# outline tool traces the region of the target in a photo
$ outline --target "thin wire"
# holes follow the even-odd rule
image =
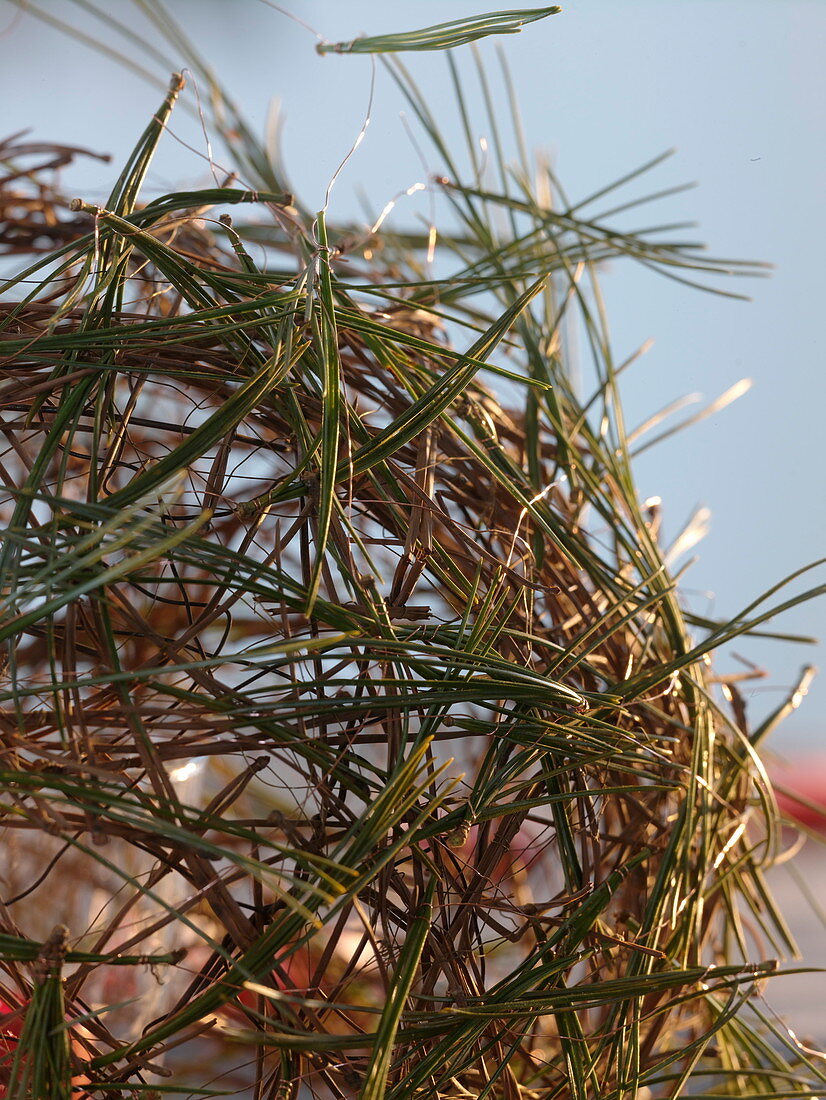
[[[206,155],[209,162],[211,173],[215,182],[218,187],[223,186],[220,182],[216,171],[216,167],[213,156],[211,140],[208,131],[197,80],[195,74],[190,69],[186,68],[182,70],[182,75],[188,74],[191,77],[196,99],[198,114],[205,143],[206,149]]]
[[[270,0],[258,0],[283,16],[291,20],[310,33],[321,43],[326,43],[327,40],[313,27],[291,12]]]
[[[376,63],[375,58],[371,56],[371,77],[369,97],[365,119],[352,146],[336,170],[327,187],[323,209],[325,216],[328,210],[331,193],[338,178],[346,165],[363,141],[372,119],[372,115],[376,78]],[[263,3],[269,0],[262,0]]]

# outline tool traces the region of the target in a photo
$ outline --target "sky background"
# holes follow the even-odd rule
[[[654,348],[624,376],[625,418],[631,428],[677,397],[698,392],[710,401],[744,376],[754,386],[739,402],[640,456],[636,469],[641,498],[662,496],[666,539],[675,536],[698,505],[711,509],[711,528],[682,584],[696,611],[730,617],[790,572],[826,554],[826,508],[824,504],[824,286],[826,155],[823,131],[826,103],[826,3],[797,0],[695,0],[613,3],[602,0],[568,0],[563,13],[499,39],[512,69],[528,146],[547,152],[571,199],[582,198],[673,146],[677,154],[624,193],[628,198],[693,180],[701,185],[639,214],[639,224],[693,220],[700,226],[686,236],[708,243],[712,255],[764,260],[776,265],[770,280],[728,281],[725,288],[751,294],[752,302],[736,302],[693,291],[624,263],[616,263],[603,278],[617,362],[652,337]],[[280,100],[285,123],[283,150],[292,186],[308,207],[320,208],[331,177],[359,134],[367,109],[372,71],[369,57],[317,55],[314,34],[257,0],[173,0],[168,5],[260,132],[274,99]],[[90,201],[103,198],[160,98],[152,86],[7,2],[0,5],[0,85],[6,134],[29,127],[34,138],[72,143],[115,155],[110,167],[89,161],[68,177],[77,194]],[[399,113],[405,108],[388,75],[378,68],[370,127],[332,192],[330,218],[367,220],[364,203],[376,215],[390,198],[443,167],[422,137],[423,162]],[[499,6],[471,0],[421,0],[415,5],[362,0],[299,0],[283,5],[330,41],[427,25]],[[753,720],[778,704],[804,663],[826,664],[825,649],[745,640],[733,648],[771,671],[771,678],[744,687]],[[151,190],[210,184],[205,135],[180,109],[150,173]],[[824,749],[826,683],[822,677],[772,742],[779,752]],[[458,147],[463,141],[443,55],[410,54],[408,65]],[[782,616],[772,625],[785,632],[826,635],[826,601],[819,599]],[[116,40],[68,0],[51,0],[41,6],[82,31]],[[459,51],[479,138],[488,134],[469,52]],[[429,196],[401,200],[393,215],[399,225],[429,217]],[[109,4],[110,13],[141,30],[132,3]],[[500,88],[495,48],[488,43],[481,50],[495,89]],[[826,581],[823,567],[804,578],[805,588]],[[168,71],[150,60],[149,67],[166,83]],[[724,670],[739,667],[724,658],[717,665]]]

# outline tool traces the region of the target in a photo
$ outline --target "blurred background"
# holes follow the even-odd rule
[[[574,203],[675,146],[677,153],[620,194],[628,199],[694,180],[701,185],[626,215],[626,226],[698,221],[681,236],[707,243],[712,255],[764,260],[776,266],[769,279],[718,283],[726,291],[750,295],[747,303],[692,290],[626,263],[605,272],[603,285],[618,363],[651,337],[654,346],[624,375],[625,418],[632,429],[678,397],[701,394],[707,404],[745,377],[754,383],[739,401],[639,455],[637,473],[641,498],[662,497],[666,543],[677,536],[696,509],[708,509],[708,532],[682,581],[686,597],[700,614],[731,617],[788,574],[825,555],[823,297],[826,69],[826,5],[815,0],[684,0],[614,3],[603,0],[568,0],[562,13],[500,40],[511,71],[527,146],[545,152]],[[402,194],[390,216],[401,224],[430,223],[433,198],[428,188],[404,196],[411,186],[443,171],[384,68],[367,57],[316,54],[315,43],[414,28],[471,14],[483,7],[472,0],[421,0],[413,6],[371,0],[305,0],[277,5],[261,0],[171,0],[167,5],[259,133],[283,123],[281,150],[292,187],[310,209],[321,208],[330,182],[370,117],[364,138],[337,178],[330,200],[330,219],[370,225],[389,201]],[[6,133],[31,128],[31,139],[55,140],[113,154],[111,165],[80,161],[66,183],[87,201],[103,200],[160,97],[150,82],[82,42],[83,35],[102,40],[142,64],[165,86],[168,69],[71,0],[15,3],[0,5],[0,76]],[[777,870],[774,881],[809,965],[825,965],[822,908],[826,903],[826,860],[811,841],[789,867]],[[790,761],[789,783],[810,777],[809,797],[826,801],[826,687],[816,678],[806,699],[774,736],[770,749]],[[194,118],[179,109],[149,178],[155,193],[185,184],[209,185],[224,155]],[[741,685],[752,722],[781,704],[804,664],[823,662],[823,647],[741,639],[735,653],[771,673]],[[463,164],[464,133],[444,55],[410,54],[407,61]],[[780,980],[770,997],[800,1032],[826,1044],[826,1026],[818,978]],[[456,54],[468,98],[474,139],[491,141],[473,53],[465,47]],[[774,630],[797,635],[821,635],[825,604],[822,599],[797,607],[771,623]],[[502,133],[516,157],[495,43],[479,47],[496,102],[503,104]],[[119,3],[108,9],[130,32],[147,33],[136,4]],[[822,566],[785,591],[789,594],[825,582]],[[699,400],[655,429],[647,439],[704,405]],[[744,670],[736,655],[717,661],[720,671]],[[191,81],[186,96],[208,95]],[[58,22],[68,24],[80,38],[69,39]]]

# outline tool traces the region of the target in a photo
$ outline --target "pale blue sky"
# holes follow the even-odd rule
[[[650,176],[646,191],[694,180],[701,186],[653,207],[651,221],[698,220],[696,239],[708,242],[712,254],[771,261],[777,267],[771,280],[731,285],[754,296],[747,304],[712,298],[618,263],[603,279],[618,360],[651,336],[656,345],[626,377],[626,420],[633,426],[677,396],[698,391],[710,400],[744,376],[754,379],[754,388],[736,405],[641,456],[637,469],[641,495],[664,498],[666,530],[675,535],[696,505],[711,508],[711,528],[684,583],[697,594],[697,609],[732,615],[782,576],[826,553],[826,508],[824,504],[824,295],[826,148],[822,131],[826,99],[826,4],[801,0],[667,0],[609,3],[604,0],[563,0],[564,13],[500,40],[512,65],[529,146],[548,150],[570,196],[580,198],[673,145],[678,153]],[[256,0],[173,0],[168,6],[182,20],[253,122],[262,128],[270,100],[279,96],[286,116],[285,155],[292,182],[308,206],[321,206],[328,179],[362,127],[372,70],[367,57],[317,56],[312,35]],[[157,102],[156,91],[5,3],[0,47],[5,133],[32,126],[36,137],[76,143],[116,154],[111,168],[89,165],[72,176],[77,193],[90,199],[105,191]],[[375,210],[425,174],[399,116],[402,105],[386,74],[379,71],[371,127],[333,192],[332,215],[359,216],[361,187]],[[428,24],[500,5],[469,0],[420,0],[416,5],[365,0],[297,0],[283,4],[331,40]],[[755,718],[781,699],[767,684],[788,685],[804,662],[826,663],[826,650],[742,641],[735,649],[773,671],[748,701]],[[807,701],[775,740],[776,747],[822,747],[826,722],[826,685],[816,680]],[[440,55],[409,55],[409,65],[458,143],[459,127]],[[205,163],[169,138],[155,164],[152,182],[157,188],[209,180]],[[820,599],[775,621],[783,631],[826,634],[826,602]],[[204,151],[204,136],[179,112],[172,130]],[[426,195],[399,207],[397,217],[427,215]],[[77,22],[76,8],[67,0],[50,0],[48,11]],[[132,5],[114,2],[109,10],[131,18]],[[823,569],[809,575],[809,587],[826,579]],[[440,171],[438,159],[426,148],[429,170]],[[485,136],[484,114],[479,107],[476,128]],[[493,49],[483,48],[495,72]]]

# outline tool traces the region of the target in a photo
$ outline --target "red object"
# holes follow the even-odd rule
[[[6,1100],[9,1080],[16,1050],[17,1042],[22,1031],[25,1013],[25,1008],[13,1009],[0,998],[0,1100]],[[81,1086],[88,1083],[88,1078],[77,1076],[72,1080],[73,1086]],[[88,1095],[85,1090],[72,1089],[75,1100],[81,1100]],[[83,1049],[73,1042],[73,1047],[76,1054],[83,1056]]]
[[[0,1000],[0,1100],[5,1100],[9,1078],[18,1039],[22,1029],[23,1019],[23,1010],[14,1011],[4,1002]]]
[[[796,822],[818,832],[826,833],[826,756],[821,756],[803,757],[773,769],[771,775],[778,804],[784,815]]]

